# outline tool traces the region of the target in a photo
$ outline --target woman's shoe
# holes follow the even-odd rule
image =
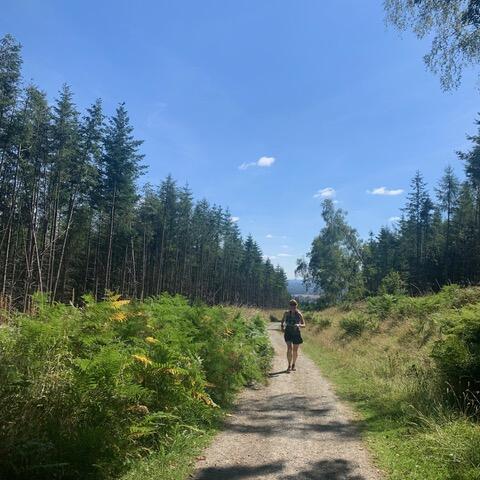
[[[286,373],[290,373],[291,372],[291,368],[289,365],[287,369],[286,368]]]
[[[291,368],[292,371],[296,371],[296,368],[294,363]]]

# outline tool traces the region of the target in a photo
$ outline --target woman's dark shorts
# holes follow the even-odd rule
[[[303,340],[301,336],[300,330],[297,328],[290,328],[287,326],[285,330],[284,336],[285,342],[290,342],[294,344],[299,344],[303,343]]]

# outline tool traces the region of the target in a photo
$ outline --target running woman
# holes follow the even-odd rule
[[[304,342],[301,336],[300,328],[305,326],[305,322],[302,314],[298,309],[298,304],[296,300],[293,299],[289,301],[289,309],[284,314],[281,323],[281,329],[284,334],[284,338],[287,345],[287,355],[288,367],[286,371],[288,373],[296,370],[296,366],[295,366],[298,354],[299,345]]]

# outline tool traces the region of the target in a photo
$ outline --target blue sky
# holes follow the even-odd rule
[[[408,34],[402,34],[385,25],[381,0],[251,0],[128,1],[116,0],[2,0],[0,35],[11,32],[24,46],[24,76],[47,91],[52,100],[64,81],[72,86],[78,106],[84,108],[100,96],[108,113],[112,113],[117,103],[125,100],[137,137],[146,140],[142,148],[148,168],[144,181],[158,183],[170,172],[181,185],[188,182],[196,196],[230,208],[244,234],[252,233],[265,254],[284,267],[292,278],[296,258],[304,255],[321,227],[321,199],[328,195],[348,212],[348,220],[364,238],[397,216],[405,200],[405,192],[416,169],[420,169],[431,187],[449,162],[460,174],[463,169],[454,152],[468,147],[466,133],[473,133],[478,106],[478,84],[473,72],[467,72],[460,88],[452,93],[441,92],[438,78],[426,70],[422,58],[429,45]]]

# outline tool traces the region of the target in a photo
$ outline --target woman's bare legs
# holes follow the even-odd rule
[[[287,371],[290,371],[292,362],[292,342],[287,342],[287,353],[288,367]]]
[[[299,344],[293,344],[293,356],[292,369],[296,368],[295,367],[296,361],[298,356],[298,352]]]

